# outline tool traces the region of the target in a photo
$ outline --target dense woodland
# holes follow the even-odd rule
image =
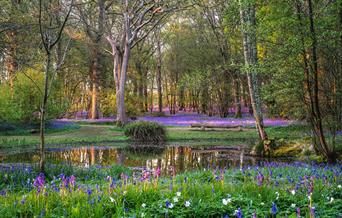
[[[0,217],[171,217],[273,217],[305,218],[342,217],[342,0],[0,0]]]
[[[71,118],[79,117],[94,119],[114,116],[119,123],[125,124],[130,118],[149,112],[162,114],[168,110],[172,115],[182,110],[223,117],[232,116],[241,117],[244,112],[254,114],[260,139],[267,141],[267,134],[263,126],[263,116],[296,119],[310,123],[316,151],[334,162],[335,158],[335,136],[342,128],[342,0],[271,0],[267,1],[251,0],[190,0],[186,1],[170,0],[161,1],[157,0],[132,1],[110,0],[52,0],[46,1],[0,0],[0,121],[5,124],[40,123],[43,133],[45,120],[64,117]]]

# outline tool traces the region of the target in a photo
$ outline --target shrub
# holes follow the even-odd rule
[[[135,121],[137,122],[132,122],[128,124],[124,127],[124,131],[125,135],[129,137],[133,140],[137,142],[146,142],[159,143],[165,141],[166,137],[166,131],[165,127],[155,122],[139,121]]]

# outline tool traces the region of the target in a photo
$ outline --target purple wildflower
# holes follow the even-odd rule
[[[71,175],[69,179],[69,183],[73,188],[75,185],[76,181],[76,177],[73,175]]]
[[[311,217],[314,218],[315,216],[315,210],[316,212],[315,207],[311,207],[310,210]]]
[[[277,214],[277,207],[275,203],[273,201],[272,203],[271,212],[273,215]]]
[[[86,191],[89,197],[92,193],[92,191],[89,187]]]
[[[158,178],[159,176],[160,178],[161,172],[160,167],[157,167],[154,172],[154,176]]]
[[[298,207],[296,211],[297,213],[297,217],[300,217],[300,208]]]
[[[6,194],[6,190],[1,190],[0,193],[1,196],[6,196],[7,192]]]
[[[43,173],[40,173],[35,179],[33,184],[35,188],[36,187],[37,188],[37,192],[40,193],[41,189],[44,188],[45,181],[45,177]]]
[[[258,170],[257,181],[258,186],[261,186],[263,184],[264,178],[263,174],[259,171]]]
[[[26,196],[25,198],[24,196],[20,202],[21,204],[25,204],[26,200]]]
[[[238,208],[237,212],[236,210],[236,217],[238,218],[242,218],[243,217],[242,213],[241,208]]]
[[[145,181],[149,179],[150,177],[150,173],[148,171],[144,170],[143,172],[140,180],[143,181]]]
[[[170,204],[169,200],[166,200],[166,205],[165,203],[167,209],[168,207],[169,209]]]

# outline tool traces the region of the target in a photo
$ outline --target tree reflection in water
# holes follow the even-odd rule
[[[88,167],[92,165],[100,165],[105,166],[117,164],[129,167],[145,168],[151,170],[160,167],[162,174],[168,174],[177,173],[197,169],[201,169],[209,167],[218,166],[222,168],[231,166],[240,167],[241,157],[241,150],[236,147],[202,147],[180,146],[137,146],[137,145],[119,148],[113,147],[93,146],[73,147],[58,149],[48,149],[46,153],[47,162],[55,164],[60,163],[66,163],[78,166]],[[23,153],[6,155],[2,157],[2,163],[33,163],[37,161],[37,153],[33,151]],[[243,159],[244,165],[254,165],[260,161],[260,158],[253,157],[244,155]],[[249,154],[245,150],[244,154]]]

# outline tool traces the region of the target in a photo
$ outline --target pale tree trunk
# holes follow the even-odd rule
[[[112,48],[113,59],[114,67],[114,71],[113,69],[116,91],[116,101],[117,113],[116,122],[120,125],[127,123],[127,120],[125,108],[125,100],[124,102],[125,94],[125,86],[128,66],[129,62],[130,52],[130,44],[126,42],[122,53],[120,47],[116,42],[115,40],[110,37],[107,37],[107,39],[110,44]]]
[[[117,123],[122,124],[127,123],[127,119],[125,109],[125,87],[127,72],[129,61],[131,49],[140,41],[146,37],[159,23],[165,16],[162,16],[163,14],[171,11],[171,9],[167,10],[161,7],[158,7],[161,2],[157,1],[140,1],[140,3],[134,2],[136,3],[130,4],[132,1],[126,0],[122,2],[123,9],[120,14],[123,17],[121,24],[119,20],[119,28],[121,32],[118,33],[116,28],[115,34],[109,33],[111,34],[107,38],[112,47],[113,52],[113,56],[117,55],[121,56],[121,53],[123,53],[121,61],[121,68],[119,77],[116,77],[115,83],[120,85],[117,89]],[[143,33],[139,34],[141,30],[146,28],[147,25],[151,27]],[[117,23],[117,20],[113,20],[113,23]],[[114,68],[118,67],[114,63]],[[112,36],[116,34],[116,37]],[[120,50],[124,50],[121,52]]]
[[[127,123],[127,120],[125,108],[125,99],[124,101],[125,93],[125,89],[126,77],[127,73],[128,65],[130,54],[130,45],[126,42],[122,59],[121,72],[119,83],[119,91],[117,94],[117,99],[119,99],[117,102],[117,122],[121,124],[123,124]]]
[[[240,18],[242,26],[243,42],[244,54],[245,64],[247,75],[248,85],[253,111],[254,116],[256,125],[260,139],[264,142],[269,139],[264,127],[262,110],[261,105],[261,100],[259,92],[258,76],[256,68],[258,63],[257,53],[256,36],[256,30],[255,9],[255,5],[251,3],[247,0],[240,0]],[[266,145],[264,150],[269,150],[268,145]]]

